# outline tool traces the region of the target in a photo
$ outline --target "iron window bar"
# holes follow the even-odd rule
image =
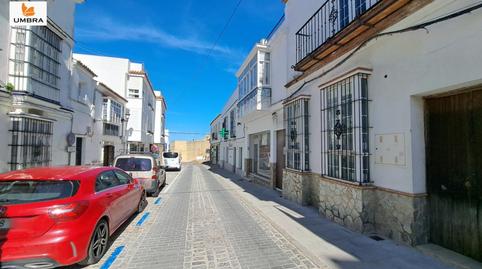
[[[309,156],[310,151],[309,148],[309,98],[300,98],[284,106],[284,126],[286,131],[285,135],[286,155],[285,163],[287,168],[299,171],[310,171]]]
[[[321,118],[322,160],[321,158],[322,175],[330,177],[363,184],[370,182],[370,169],[369,128],[369,112],[368,83],[368,74],[363,73],[359,73],[350,77],[321,89],[320,108],[321,106]]]
[[[11,119],[11,129],[10,127],[11,139],[9,145],[11,150],[10,155],[10,169],[13,170],[25,168],[38,165],[50,165],[51,159],[51,147],[53,128],[53,122],[25,117],[17,117],[13,116]]]

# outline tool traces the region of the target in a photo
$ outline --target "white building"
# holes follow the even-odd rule
[[[95,55],[75,54],[74,57],[80,60],[92,69],[98,76],[98,80],[101,81],[120,95],[128,100],[127,107],[130,112],[130,116],[127,127],[128,131],[129,152],[145,152],[150,150],[150,146],[154,143],[155,109],[156,103],[154,89],[144,68],[143,64],[131,62],[129,59],[100,56]]]
[[[259,97],[251,105],[259,116],[246,116],[241,112],[240,122],[245,123],[245,146],[250,152],[245,157],[245,172],[262,176],[268,171],[267,158],[271,164],[279,161],[273,156],[284,153],[285,165],[280,186],[284,197],[305,205],[311,205],[319,209],[320,215],[360,232],[377,234],[411,245],[432,242],[482,261],[482,246],[477,238],[482,238],[481,206],[480,201],[482,178],[481,148],[482,142],[482,70],[480,49],[482,45],[482,7],[476,0],[444,1],[331,0],[327,1],[305,0],[285,0],[285,19],[267,44],[272,68],[270,113],[263,113],[263,103]],[[244,73],[253,56],[251,52],[238,74]],[[266,149],[259,149],[270,141],[269,158]],[[285,143],[279,143],[283,136],[277,133],[284,129]],[[238,107],[243,106],[242,99],[244,95],[239,94]],[[273,151],[275,143],[278,149],[284,144],[285,150]],[[212,131],[216,129],[217,118],[212,124]],[[280,120],[285,124],[278,130]]]
[[[98,152],[102,165],[112,165],[115,157],[121,154],[125,154],[128,149],[127,125],[130,117],[130,112],[127,108],[128,100],[120,95],[103,83],[97,82],[96,91],[99,105],[102,105],[102,109],[96,110],[96,128],[98,133],[101,133],[100,145]]]
[[[71,134],[74,144],[70,148],[70,152],[68,164],[73,165],[100,164],[102,160],[100,159],[99,148],[101,133],[101,129],[97,128],[96,119],[99,119],[102,111],[102,104],[100,98],[97,94],[96,89],[97,83],[95,80],[96,74],[81,62],[74,59],[73,64],[73,68],[71,80],[71,90],[69,96],[71,103],[69,107],[73,113]]]
[[[165,129],[166,119],[165,115],[167,107],[164,96],[163,96],[161,91],[155,91],[156,104],[155,119],[154,142],[159,148],[160,152],[163,152],[167,150],[167,146],[165,136],[166,138]]]
[[[72,128],[72,113],[68,96],[71,84],[70,79],[72,64],[72,56],[75,4],[83,2],[78,0],[54,1],[49,0],[47,5],[48,25],[39,27],[11,28],[8,23],[8,1],[2,1],[0,24],[0,61],[0,78],[2,85],[5,80],[13,86],[13,92],[5,91],[4,86],[0,90],[0,110],[2,125],[9,128],[2,128],[0,135],[5,138],[6,143],[1,146],[3,151],[8,153],[1,156],[0,171],[43,165],[56,165],[67,164],[69,157],[67,137]],[[10,42],[9,48],[5,42]],[[10,145],[6,149],[4,145]]]
[[[10,43],[9,35],[10,31],[8,14],[9,12],[9,1],[1,1],[0,4],[0,126],[9,126],[10,119],[8,114],[11,110],[11,96],[5,87],[8,80],[8,67]],[[8,164],[7,156],[0,157],[0,172],[8,171],[11,167]],[[0,137],[6,139],[10,134],[8,130],[10,128],[0,128]],[[8,153],[10,150],[8,143],[0,143],[0,152]]]

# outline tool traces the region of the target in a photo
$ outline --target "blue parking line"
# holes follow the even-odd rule
[[[148,213],[144,213],[144,214],[141,218],[137,223],[136,226],[141,226],[145,221],[148,217],[150,213],[146,212]]]
[[[116,259],[122,251],[124,248],[124,246],[120,246],[116,248],[110,256],[103,264],[101,267],[101,269],[106,269],[110,268],[110,266],[114,263]]]
[[[161,200],[161,198],[160,198],[156,199],[157,200],[153,203],[157,205],[160,204]]]

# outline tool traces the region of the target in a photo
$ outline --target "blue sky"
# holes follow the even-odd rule
[[[218,114],[236,86],[235,72],[256,41],[267,36],[284,12],[281,0],[243,0],[232,21],[211,55],[208,54],[214,42],[220,33],[238,0],[188,0],[166,1],[128,0],[103,0],[101,1],[87,1],[77,6],[75,28],[76,52],[128,58],[134,61],[144,63],[155,88],[161,90],[166,98],[168,107],[167,118],[167,128],[172,131],[201,133],[201,135],[171,135],[171,141],[179,139],[193,139],[209,133],[209,123]]]

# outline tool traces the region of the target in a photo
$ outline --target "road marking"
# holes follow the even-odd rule
[[[124,248],[125,246],[122,245],[122,246],[117,247],[110,256],[104,263],[101,267],[101,269],[106,269],[110,268],[110,266],[114,263],[116,259],[120,254]]]
[[[143,224],[150,214],[151,213],[147,212],[145,213],[144,213],[140,220],[136,223],[136,226],[141,226]]]
[[[160,204],[161,200],[161,198],[157,198],[155,202],[153,203],[157,205]]]
[[[176,183],[177,178],[186,170],[184,169],[180,171],[172,181],[173,182],[169,183],[167,187],[163,189],[161,193],[167,193],[167,192],[171,186],[172,186],[175,181]]]

